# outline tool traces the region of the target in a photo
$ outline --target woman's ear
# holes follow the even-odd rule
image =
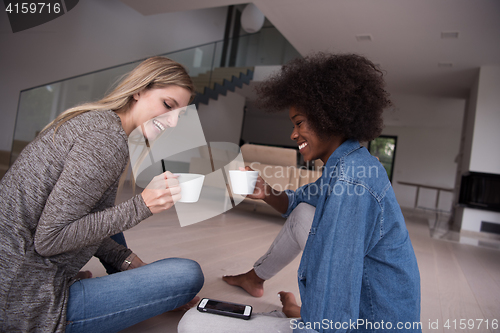
[[[140,93],[142,92],[140,92],[133,94],[133,96],[134,100],[138,101],[140,97]]]

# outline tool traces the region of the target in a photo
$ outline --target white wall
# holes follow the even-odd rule
[[[461,174],[462,174],[470,170],[470,165],[472,153],[472,147],[475,122],[476,109],[478,93],[479,71],[478,71],[476,79],[471,89],[470,96],[468,100],[467,105],[466,114],[464,118],[464,123],[462,135],[463,145],[461,154]]]
[[[5,11],[0,11],[0,98],[2,102],[0,109],[2,120],[0,127],[0,150],[10,151],[11,147],[18,101],[20,91],[44,84],[101,69],[145,58],[149,56],[166,53],[202,44],[223,39],[227,7],[222,7],[191,11],[144,16],[117,0],[87,0],[79,2],[77,6],[66,14],[44,25],[13,34]]]
[[[208,106],[200,103],[198,107],[198,112],[205,136],[207,142],[231,142],[238,145],[240,140],[245,102],[245,98],[237,93],[238,89],[234,92],[228,91],[226,96],[222,95],[219,95],[217,100],[210,99]]]
[[[416,197],[416,187],[399,184],[398,181],[452,189],[454,188],[456,169],[455,159],[459,150],[460,129],[448,128],[433,128],[404,126],[406,127],[388,127],[384,129],[383,135],[397,135],[397,147],[393,179],[393,187],[399,203],[403,207],[414,208]],[[420,189],[418,207],[435,208],[437,191],[429,189]],[[452,193],[441,191],[438,208],[447,211],[451,210]]]
[[[471,158],[469,168],[470,171],[482,172],[487,173],[500,174],[500,150],[499,146],[500,140],[500,66],[485,66],[480,69],[477,98],[477,102],[475,110],[475,115],[474,130],[472,142]]]
[[[453,189],[455,185],[455,180],[457,165],[456,161],[459,150],[462,127],[462,121],[465,109],[465,100],[459,99],[404,95],[391,95],[394,107],[384,113],[384,119],[385,127],[382,134],[387,135],[394,135],[398,137],[393,179],[393,187],[400,205],[404,207],[414,207],[416,196],[416,187],[398,184],[399,181]],[[435,208],[437,190],[421,189],[417,206],[429,208]],[[451,210],[453,194],[449,192],[441,192],[438,208],[444,210]]]
[[[468,171],[500,174],[500,157],[498,145],[500,141],[500,67],[496,66],[485,66],[480,68],[479,74],[476,83],[471,92],[469,103],[466,127],[464,133],[465,137],[462,167],[464,173]],[[456,228],[460,230],[479,232],[483,221],[500,224],[500,213],[470,208],[459,207],[457,210],[457,218],[455,222]]]

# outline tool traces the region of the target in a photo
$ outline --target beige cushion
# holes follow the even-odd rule
[[[294,168],[297,164],[297,152],[295,149],[287,148],[276,147],[256,145],[250,144],[244,144],[241,148],[242,155],[245,162],[258,162],[263,164],[272,165],[293,166]]]

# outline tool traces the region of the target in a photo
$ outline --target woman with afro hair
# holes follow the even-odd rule
[[[191,310],[181,322],[179,328],[196,326],[217,327],[217,332],[252,332],[261,324],[278,331],[311,332],[369,332],[394,330],[408,332],[421,332],[420,317],[420,278],[416,259],[403,216],[384,168],[359,142],[372,140],[380,135],[383,126],[382,111],[391,104],[384,86],[383,73],[369,60],[359,55],[319,53],[308,57],[293,60],[257,88],[262,108],[271,111],[288,110],[293,127],[291,138],[296,142],[305,161],[321,160],[324,164],[322,175],[316,182],[305,185],[295,191],[275,191],[260,176],[254,193],[248,197],[263,200],[287,217],[285,224],[266,254],[256,262],[253,269],[244,274],[222,278],[229,284],[241,287],[253,296],[262,297],[264,281],[272,277],[303,251],[298,273],[298,281],[302,306],[298,305],[293,294],[288,292],[279,292],[283,308],[278,316],[295,319],[273,318],[266,316],[256,316],[249,322],[235,322],[230,319],[208,318]],[[206,323],[216,320],[218,324]],[[189,315],[192,320],[186,325]]]

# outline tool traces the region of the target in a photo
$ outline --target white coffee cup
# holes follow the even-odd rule
[[[193,203],[198,201],[200,196],[204,181],[205,177],[204,175],[199,174],[181,173],[177,173],[177,179],[181,188],[181,199],[177,202],[188,203]]]
[[[257,171],[230,170],[229,172],[232,189],[233,193],[238,194],[244,195],[253,194],[255,188],[256,182],[258,178],[259,172]]]

